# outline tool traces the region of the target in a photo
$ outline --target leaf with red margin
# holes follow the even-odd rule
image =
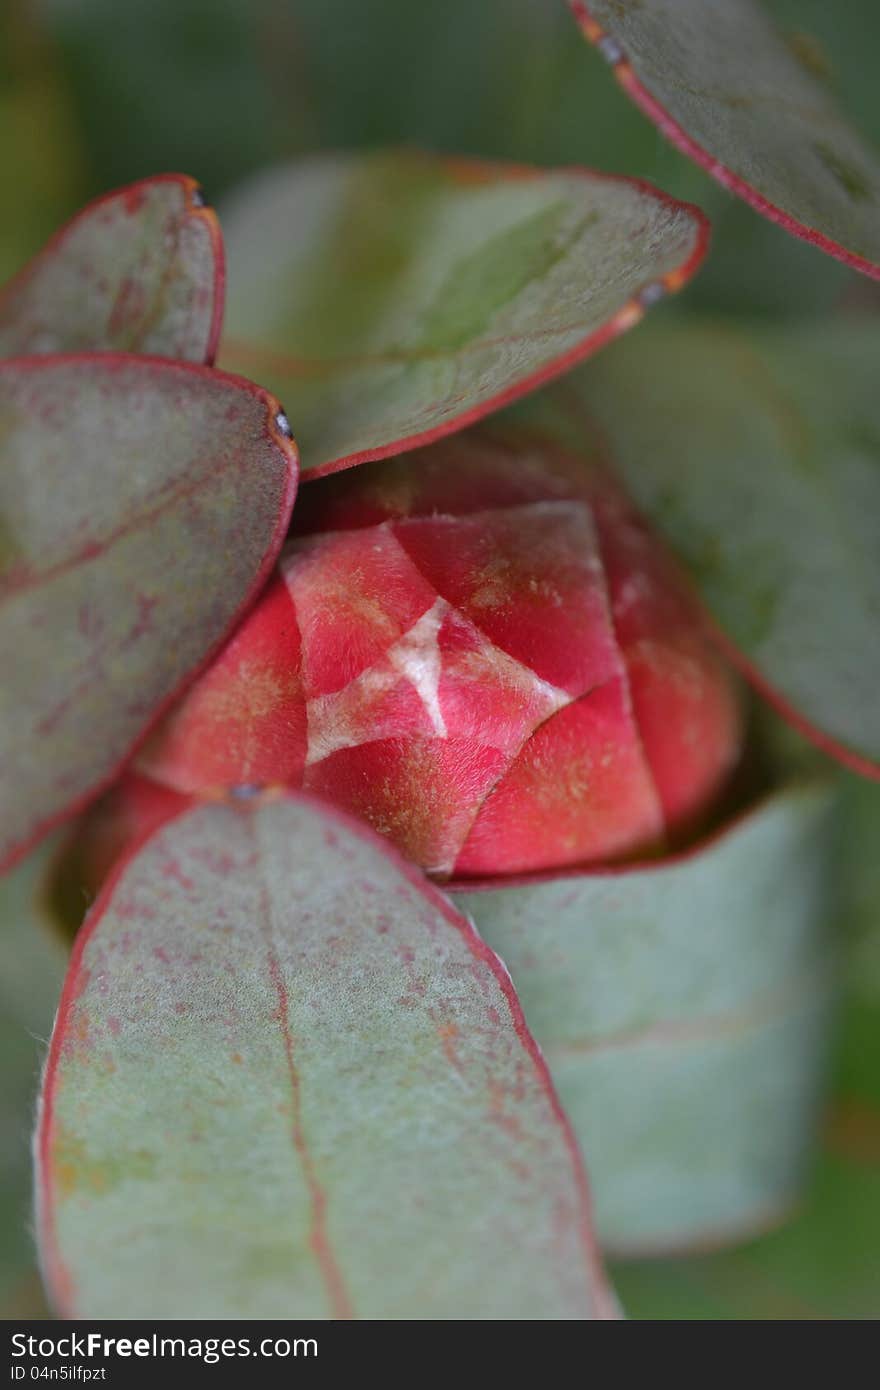
[[[86,354],[77,356],[0,361],[0,647],[5,655],[0,700],[0,863],[9,863],[55,822],[79,808],[113,778],[120,764],[182,684],[214,651],[268,576],[287,527],[296,489],[296,453],[275,399],[250,383],[204,368],[155,358]]]
[[[398,453],[456,431],[568,368],[638,321],[648,303],[686,283],[705,256],[709,230],[703,214],[641,182],[582,170],[547,171],[508,164],[442,159],[408,152],[316,158],[263,175],[244,187],[223,214],[231,281],[222,364],[266,382],[285,401],[297,425],[305,473],[314,476]]]
[[[608,60],[621,87],[675,146],[762,214],[860,272],[880,279],[880,159],[839,113],[825,88],[752,0],[568,0],[582,30]]]
[[[880,548],[877,543],[877,518],[880,513],[880,393],[877,388],[880,333],[872,320],[854,320],[793,328],[709,327],[686,322],[649,325],[571,377],[554,395],[570,407],[567,429],[593,452],[598,442],[635,501],[685,562],[718,624],[728,654],[786,718],[824,750],[864,776],[880,777],[880,640]],[[528,409],[547,408],[543,397]]]
[[[201,806],[168,823],[115,871],[78,940],[49,1053],[38,1132],[38,1225],[45,1273],[56,1306],[66,1317],[577,1318],[616,1316],[591,1233],[588,1192],[579,1154],[504,967],[444,898],[364,826],[309,798],[290,794],[277,799]]]
[[[204,206],[195,179],[173,174],[149,178],[102,196],[81,210],[0,292],[0,357],[96,350],[141,353],[205,363],[214,362],[223,314],[224,278],[223,242],[215,213]]]

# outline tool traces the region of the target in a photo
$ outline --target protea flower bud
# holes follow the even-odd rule
[[[219,657],[156,732],[138,759],[138,771],[179,792],[213,795],[232,787],[283,782],[314,790],[366,818],[416,862],[438,876],[496,875],[627,857],[656,850],[694,825],[713,801],[739,755],[742,725],[737,685],[707,635],[703,616],[671,558],[645,528],[613,480],[542,439],[469,433],[404,458],[345,473],[308,489],[296,530],[269,589]]]

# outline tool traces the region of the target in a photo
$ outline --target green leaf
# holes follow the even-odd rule
[[[4,1061],[0,1073],[0,1297],[0,1315],[7,1317],[33,1315],[34,1252],[32,1234],[32,1190],[30,1140],[40,1069],[64,974],[66,953],[61,937],[50,931],[48,921],[38,909],[39,890],[57,846],[50,840],[0,883],[0,1049]]]
[[[817,784],[777,794],[702,848],[663,863],[615,871],[582,872],[452,893],[456,902],[505,961],[589,1161],[600,1238],[609,1250],[653,1253],[741,1235],[778,1219],[798,1197],[814,1133],[824,1074],[832,978],[827,899],[830,794]]]
[[[737,658],[760,689],[815,742],[865,775],[880,776],[880,643],[876,640],[880,601],[880,559],[876,519],[880,512],[880,400],[876,380],[880,332],[868,318],[777,330],[720,329],[684,324],[649,325],[570,379],[575,408],[568,422],[570,437],[594,448],[597,433],[605,439],[608,458],[635,500],[684,560]]]
[[[208,369],[150,359],[95,354],[0,361],[0,648],[7,656],[0,695],[0,861],[8,861],[65,814],[71,813],[113,778],[119,765],[183,682],[214,650],[268,575],[288,523],[296,485],[296,450],[279,431],[277,402],[260,389]]]
[[[838,111],[826,87],[810,66],[808,54],[787,42],[753,0],[569,0],[584,33],[608,59],[621,86],[678,148],[764,215],[870,277],[880,277],[880,160]]]
[[[68,1317],[579,1318],[615,1315],[590,1232],[585,1180],[576,1146],[503,967],[449,903],[363,826],[316,802],[293,795],[231,806],[202,806],[167,824],[111,881],[78,939],[47,1064],[38,1141],[39,1226],[44,1265],[56,1304]]]
[[[149,178],[100,198],[78,213],[0,293],[0,357],[98,350],[136,352],[199,362],[214,361],[223,313],[223,247],[216,215],[203,205],[195,180],[177,174]]]
[[[399,153],[315,159],[265,174],[244,188],[223,212],[230,276],[223,364],[258,378],[283,397],[297,426],[305,470],[315,475],[394,454],[460,428],[575,363],[641,318],[645,302],[686,282],[706,253],[707,228],[701,213],[637,182],[578,170],[550,172],[507,165]]]

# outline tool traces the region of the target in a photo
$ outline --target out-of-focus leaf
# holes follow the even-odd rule
[[[394,454],[454,431],[560,372],[639,320],[646,303],[686,282],[704,256],[708,231],[701,213],[637,182],[575,170],[559,172],[399,153],[316,159],[272,172],[244,187],[223,214],[230,274],[223,364],[256,377],[282,396],[296,424],[305,469],[315,475]]]
[[[611,64],[622,87],[676,146],[763,214],[867,275],[880,279],[880,159],[840,114],[825,87],[793,45],[787,43],[753,0],[569,0],[582,28]]]
[[[781,1217],[798,1197],[810,1155],[824,1079],[832,972],[827,895],[830,794],[816,784],[777,794],[710,843],[680,858],[617,872],[576,873],[452,894],[510,969],[530,1025],[547,1059],[577,1134],[588,1153],[600,1239],[615,1252],[655,1252],[741,1236]]]
[[[803,1208],[788,1225],[734,1251],[682,1259],[618,1264],[613,1272],[627,1315],[637,1319],[742,1319],[749,1320],[876,1319],[880,1314],[880,1162],[880,1116],[874,1111],[868,1124],[842,1107],[829,1121],[829,1135]],[[850,1154],[848,1133],[855,1125],[861,1132],[862,1158]]]
[[[37,894],[56,846],[50,841],[0,883],[0,1126],[0,1314],[5,1317],[33,1315],[34,1253],[31,1226],[32,1189],[30,1139],[41,1065],[64,974],[66,953],[60,936],[54,936],[36,908]]]
[[[628,1314],[638,1318],[876,1319],[880,1314],[880,1047],[880,862],[876,853],[880,835],[880,787],[854,778],[847,779],[841,840],[842,904],[850,938],[846,971],[846,994],[834,1071],[835,1094],[825,1123],[821,1156],[803,1206],[788,1225],[736,1251],[680,1260],[620,1265],[614,1275]]]
[[[865,775],[880,776],[880,640],[880,547],[877,543],[877,518],[880,513],[880,393],[876,387],[880,336],[873,320],[845,321],[762,331],[677,324],[649,325],[566,382],[565,399],[572,407],[567,431],[595,450],[597,434],[632,496],[685,562],[739,662],[763,693],[818,744]]]
[[[848,113],[874,142],[880,141],[880,106],[871,63],[866,63],[865,59],[880,35],[880,14],[874,0],[847,0],[845,13],[825,0],[762,0],[763,5],[800,61],[839,96]]]
[[[177,689],[213,651],[267,576],[286,530],[296,486],[296,451],[278,427],[278,402],[251,384],[202,368],[150,358],[98,355],[13,359],[0,363],[0,646],[5,655],[0,710],[0,862],[14,857],[49,826],[100,790]]]
[[[223,312],[223,246],[215,213],[203,206],[196,181],[180,174],[153,177],[103,196],[76,215],[21,272],[0,291],[0,357],[96,350],[137,352],[200,362],[214,360]]]
[[[110,881],[78,941],[49,1054],[38,1139],[39,1226],[44,1265],[55,1302],[67,1316],[422,1318],[579,1318],[614,1315],[591,1235],[585,1180],[576,1147],[503,966],[443,898],[364,827],[306,798],[288,796],[238,806],[202,806],[165,825]]]

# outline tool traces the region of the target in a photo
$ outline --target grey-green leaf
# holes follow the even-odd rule
[[[39,1225],[45,1272],[58,1309],[73,1317],[549,1319],[615,1316],[591,1236],[585,1180],[578,1151],[501,963],[443,898],[367,829],[306,798],[293,796],[200,807],[165,825],[106,888],[78,940],[49,1054],[38,1143]]]
[[[399,153],[319,157],[263,174],[244,186],[222,214],[229,262],[229,290],[222,364],[263,382],[284,400],[300,441],[304,471],[313,475],[392,455],[456,430],[564,370],[640,319],[647,302],[686,283],[705,257],[708,224],[698,210],[637,181],[577,169],[548,171],[515,165]]]
[[[571,443],[604,441],[606,455],[635,500],[683,559],[740,665],[782,712],[825,749],[867,776],[880,776],[880,544],[880,392],[877,387],[880,334],[873,319],[844,319],[831,323],[755,329],[676,323],[650,324],[575,374],[566,385],[567,435]]]
[[[569,0],[584,32],[610,62],[621,86],[678,148],[764,215],[867,275],[880,278],[880,157],[839,112],[825,85],[795,45],[787,43],[757,0]],[[846,6],[842,6],[838,22],[846,23]]]
[[[214,361],[223,311],[224,271],[222,239],[215,214],[204,206],[195,181],[181,174],[152,177],[112,192],[85,206],[0,292],[0,357],[95,350],[137,352],[202,363]]]
[[[779,793],[706,846],[661,864],[612,872],[572,873],[527,884],[455,890],[453,898],[506,963],[590,1164],[600,1240],[614,1252],[655,1252],[740,1237],[782,1217],[799,1195],[813,1144],[825,1072],[833,972],[828,905],[829,791],[823,786],[806,786]]]
[[[15,859],[47,829],[105,787],[161,710],[221,641],[268,576],[288,524],[297,482],[296,451],[278,426],[278,403],[256,386],[205,368],[119,353],[0,360],[0,642],[5,664],[0,692],[0,865]]]

